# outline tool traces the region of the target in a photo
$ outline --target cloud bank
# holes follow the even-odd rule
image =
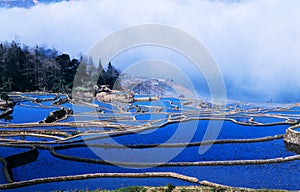
[[[154,23],[170,25],[183,30],[189,33],[205,45],[218,63],[223,74],[227,87],[229,97],[234,95],[240,99],[251,99],[256,98],[262,100],[271,99],[281,101],[297,101],[300,97],[300,53],[300,16],[299,12],[300,2],[296,0],[287,1],[283,0],[256,0],[236,2],[209,0],[168,1],[150,0],[143,1],[131,0],[127,1],[117,0],[79,0],[46,5],[41,3],[29,9],[16,8],[10,9],[0,9],[0,41],[12,41],[16,36],[20,38],[21,43],[32,45],[46,45],[71,54],[76,57],[80,52],[85,53],[99,40],[115,31],[129,26],[147,23]]]

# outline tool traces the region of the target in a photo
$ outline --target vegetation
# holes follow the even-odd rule
[[[108,64],[107,70],[104,70],[100,60],[98,68],[95,67],[92,59],[82,56],[78,59],[72,58],[67,54],[61,54],[56,50],[38,46],[34,47],[22,46],[19,43],[13,42],[11,43],[0,43],[0,92],[21,91],[40,91],[57,92],[70,93],[72,89],[75,74],[76,74],[78,70],[78,74],[85,84],[89,84],[94,79],[98,79],[97,84],[100,85],[105,84],[113,87],[116,82],[117,82],[120,72],[113,67],[111,63]]]
[[[6,92],[2,92],[1,94],[0,92],[0,99],[1,99],[7,102],[6,103],[6,105],[9,99],[9,97],[7,93]]]
[[[202,186],[186,186],[176,187],[171,184],[166,185],[168,186],[162,187],[153,187],[133,186],[127,187],[114,190],[111,191],[107,190],[75,190],[73,191],[84,192],[166,192],[170,190],[173,192],[288,192],[285,190],[279,190],[259,189],[247,189],[231,188],[225,189],[221,188],[217,188]]]
[[[148,190],[144,187],[138,186],[130,186],[132,187],[121,188],[114,191],[115,192],[145,192]]]
[[[175,187],[173,184],[168,184],[167,187],[166,192],[172,192]]]

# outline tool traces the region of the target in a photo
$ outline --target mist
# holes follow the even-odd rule
[[[0,9],[0,41],[11,41],[17,39],[22,43],[32,46],[36,45],[53,47],[63,52],[68,53],[75,57],[82,53],[88,52],[99,40],[116,31],[134,25],[150,23],[164,24],[178,28],[192,35],[206,47],[214,58],[219,66],[224,78],[229,98],[244,100],[266,101],[271,99],[275,102],[294,102],[300,100],[300,52],[300,2],[296,0],[253,0],[236,2],[228,1],[191,0],[187,1],[162,1],[154,0],[138,1],[130,0],[125,2],[120,0],[80,0],[50,4],[39,3],[30,9],[21,8]]]

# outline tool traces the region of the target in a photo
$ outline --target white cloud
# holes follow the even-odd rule
[[[292,94],[296,97],[295,90],[300,90],[300,81],[298,77],[300,73],[300,17],[299,12],[300,2],[296,0],[259,0],[243,1],[239,3],[230,3],[222,1],[197,0],[181,1],[173,1],[147,0],[143,1],[133,0],[126,1],[118,0],[81,0],[45,5],[40,3],[31,9],[16,8],[12,9],[0,9],[0,41],[13,40],[16,34],[20,38],[22,43],[33,45],[38,44],[47,45],[72,54],[76,55],[80,52],[85,52],[100,39],[117,30],[133,25],[148,23],[155,23],[171,25],[187,32],[194,36],[208,48],[220,66],[227,82],[236,87],[252,92],[258,92],[264,97],[269,98]]]

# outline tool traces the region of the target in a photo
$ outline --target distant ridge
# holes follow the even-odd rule
[[[32,7],[38,4],[38,3],[42,3],[47,4],[60,2],[65,1],[70,1],[68,0],[1,0],[0,3],[0,8],[13,8],[15,7],[28,8]]]
[[[149,95],[161,97],[178,97],[180,96],[189,98],[193,98],[194,93],[190,89],[185,87],[182,85],[171,80],[159,78],[155,78],[137,77],[123,75],[120,80],[121,80],[121,84],[122,88],[128,91],[132,91],[138,94],[145,95]]]
[[[39,3],[49,4],[52,3],[56,3],[64,1],[73,1],[71,0],[0,0],[0,8],[12,8],[16,7],[25,8],[29,8],[34,6],[38,4]],[[239,2],[242,0],[210,0],[213,1],[220,1],[224,2],[233,3]]]

